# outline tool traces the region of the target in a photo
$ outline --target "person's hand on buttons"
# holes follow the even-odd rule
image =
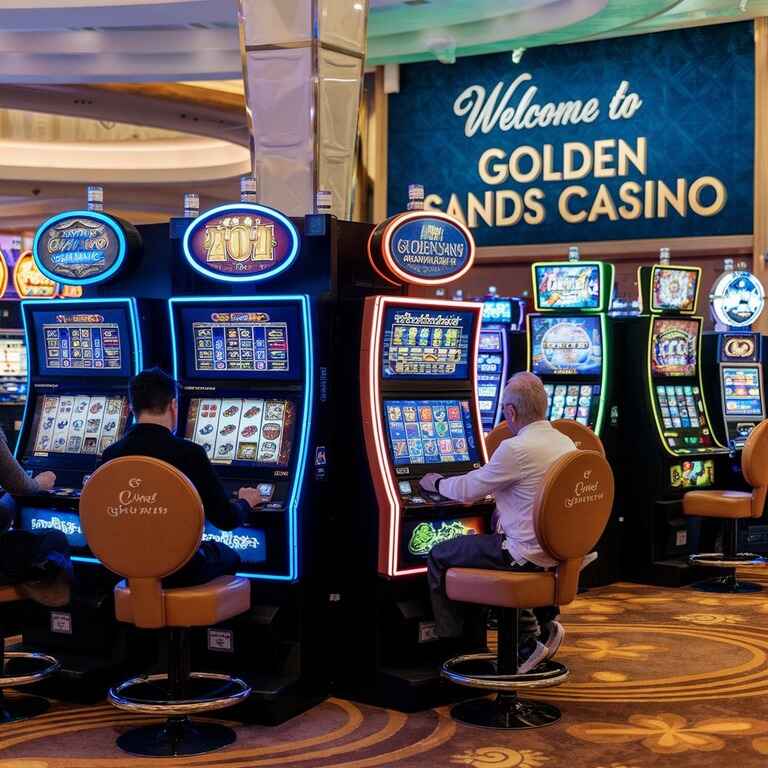
[[[238,499],[247,501],[251,508],[253,509],[262,504],[264,500],[262,496],[257,489],[249,487],[244,487],[239,489],[238,494]]]
[[[45,471],[35,476],[35,478],[41,491],[49,491],[55,486],[56,480],[56,474],[50,471]]]
[[[437,493],[436,482],[444,477],[437,473],[428,473],[422,477],[419,482],[422,489],[428,492]]]

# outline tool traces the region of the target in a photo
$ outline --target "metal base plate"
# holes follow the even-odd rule
[[[225,747],[235,742],[237,734],[231,729],[220,724],[190,722],[186,719],[178,720],[171,719],[163,724],[132,729],[119,737],[116,742],[118,747],[127,753],[143,756],[164,757],[187,756],[205,754]]]
[[[494,698],[476,699],[460,703],[452,708],[451,715],[455,720],[471,726],[501,730],[518,730],[544,727],[555,723],[561,719],[561,712],[555,707],[544,702],[521,700],[515,696],[500,695]]]
[[[763,587],[757,583],[737,581],[735,577],[724,577],[695,583],[691,585],[694,590],[710,593],[730,594],[745,593],[753,593],[763,591]]]
[[[28,719],[43,714],[50,708],[50,704],[48,700],[41,697],[28,695],[10,697],[0,697],[0,725]]]

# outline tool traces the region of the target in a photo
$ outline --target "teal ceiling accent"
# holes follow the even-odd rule
[[[368,64],[416,62],[438,59],[447,63],[459,57],[541,46],[675,29],[685,27],[744,20],[768,14],[768,0],[371,0]]]

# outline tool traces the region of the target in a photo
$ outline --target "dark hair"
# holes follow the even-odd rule
[[[131,379],[129,386],[129,397],[134,414],[145,412],[160,414],[167,410],[171,402],[177,395],[177,384],[173,378],[159,368],[155,367],[141,372]]]

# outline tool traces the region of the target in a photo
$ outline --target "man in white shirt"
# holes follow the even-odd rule
[[[445,572],[452,567],[471,567],[491,569],[538,570],[554,567],[556,563],[542,549],[536,538],[533,519],[534,505],[545,473],[557,459],[576,448],[572,440],[555,429],[546,418],[547,396],[541,380],[531,372],[521,372],[511,378],[502,395],[503,413],[513,437],[502,442],[486,465],[461,476],[445,477],[430,472],[420,480],[424,489],[457,501],[468,502],[493,494],[496,500],[497,532],[493,534],[461,536],[434,547],[427,560],[430,590],[438,637],[457,638],[463,633],[464,605],[447,599],[444,589]],[[558,611],[555,606],[536,611],[521,610],[520,627],[519,672],[528,672],[554,654],[562,642],[564,630],[556,619]],[[538,641],[539,632],[545,643]]]

